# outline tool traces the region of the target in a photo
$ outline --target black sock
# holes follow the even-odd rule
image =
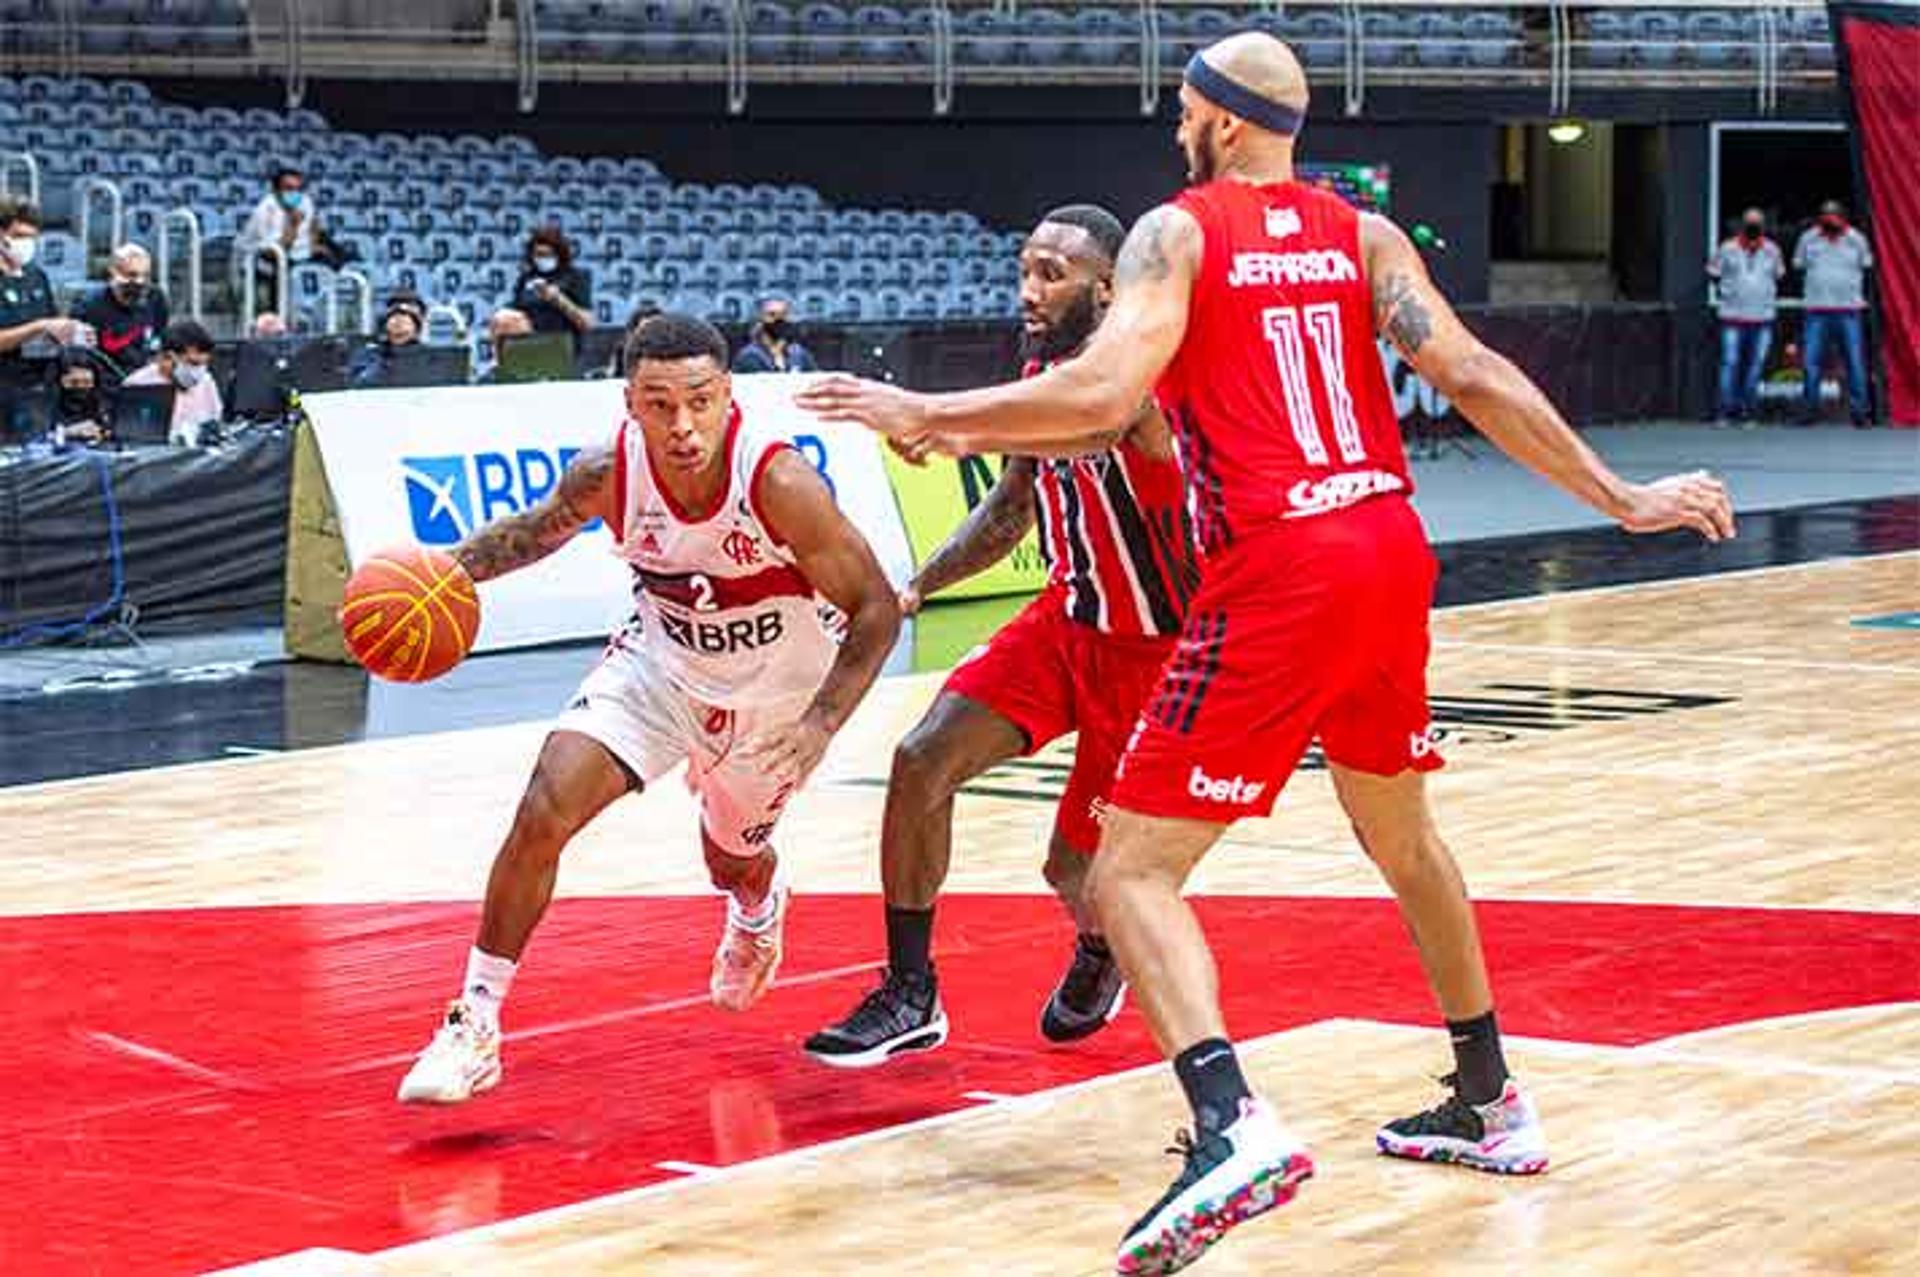
[[[1104,936],[1095,933],[1085,932],[1080,932],[1077,937],[1078,946],[1100,959],[1108,959],[1112,956],[1110,948]]]
[[[890,970],[897,974],[920,974],[930,977],[932,973],[930,953],[934,911],[931,907],[924,909],[913,909],[888,905],[886,909],[886,924]]]
[[[1457,1090],[1461,1098],[1470,1104],[1483,1105],[1497,1099],[1502,1093],[1509,1074],[1502,1050],[1494,1012],[1490,1010],[1482,1015],[1466,1021],[1447,1021],[1456,1062]]]
[[[1221,1131],[1238,1119],[1240,1101],[1252,1097],[1231,1043],[1221,1037],[1201,1041],[1179,1053],[1173,1061],[1176,1073],[1194,1114],[1198,1133],[1204,1135]]]

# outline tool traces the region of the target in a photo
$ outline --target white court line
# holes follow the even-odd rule
[[[276,749],[235,745],[228,745],[223,748],[223,753],[230,757],[268,757],[277,756],[286,751]]]
[[[1907,916],[1920,915],[1920,902],[1890,903],[1883,900],[1856,904],[1786,903],[1637,897],[1633,896],[1534,894],[1469,890],[1475,904],[1490,903],[1617,906],[1706,910],[1747,910],[1777,912],[1820,912]],[[1332,891],[1288,892],[1273,896],[1227,891],[1196,891],[1187,893],[1191,898],[1208,900],[1269,899],[1308,902],[1340,902],[1358,900],[1393,902],[1394,896],[1376,886],[1347,892]],[[1035,893],[1005,887],[957,890],[954,894],[976,897],[1025,898]],[[1276,847],[1271,844],[1242,839],[1233,845],[1284,852],[1328,852],[1324,847]],[[1353,854],[1360,854],[1357,842],[1345,848]]]
[[[656,1169],[689,1176],[707,1176],[712,1174],[719,1168],[709,1165],[677,1160],[665,1160],[654,1163]]]
[[[1792,669],[1841,673],[1884,673],[1920,677],[1920,666],[1864,662],[1829,662],[1676,651],[1654,648],[1622,648],[1595,646],[1546,645],[1441,639],[1435,639],[1434,647],[1578,658],[1608,658],[1655,664],[1678,662],[1751,668]]]
[[[159,1049],[141,1044],[104,1031],[88,1030],[79,1036],[115,1053],[155,1064],[186,1076],[227,1089],[256,1092],[268,1089],[261,1085],[236,1076],[206,1067]]]
[[[1011,1101],[1023,1097],[1018,1097],[995,1092],[976,1090],[962,1093],[962,1098],[988,1104]]]

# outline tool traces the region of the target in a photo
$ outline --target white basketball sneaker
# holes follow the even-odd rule
[[[1189,1266],[1232,1228],[1291,1200],[1303,1182],[1314,1174],[1314,1166],[1303,1145],[1280,1125],[1272,1110],[1262,1100],[1242,1100],[1238,1119],[1223,1131],[1194,1138],[1183,1130],[1176,1135],[1177,1147],[1169,1150],[1185,1157],[1184,1168],[1164,1196],[1128,1231],[1120,1246],[1115,1270],[1124,1277],[1169,1274]]]
[[[1381,1127],[1376,1136],[1378,1151],[1391,1156],[1428,1161],[1451,1162],[1487,1172],[1520,1175],[1542,1173],[1548,1168],[1549,1159],[1544,1127],[1532,1102],[1513,1079],[1508,1078],[1501,1095],[1489,1103],[1475,1106],[1466,1102],[1458,1095],[1456,1075],[1449,1075],[1441,1081],[1453,1091],[1438,1106]]]
[[[458,1104],[497,1085],[502,1076],[499,1031],[481,1024],[464,1001],[455,1000],[449,1006],[440,1028],[399,1085],[398,1098],[402,1103]]]
[[[711,1000],[716,1007],[732,1011],[745,1011],[761,998],[777,973],[783,956],[783,924],[790,893],[787,887],[779,884],[771,892],[772,909],[769,921],[750,927],[743,919],[737,901],[729,896],[725,929],[713,960],[710,987]]]

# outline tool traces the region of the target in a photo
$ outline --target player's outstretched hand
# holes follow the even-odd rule
[[[810,385],[796,395],[795,402],[802,408],[826,420],[856,424],[892,438],[916,441],[927,433],[927,397],[893,385],[835,373]]]
[[[1631,533],[1648,533],[1680,528],[1692,529],[1713,543],[1732,538],[1736,535],[1731,499],[1723,482],[1705,471],[1696,471],[1686,474],[1670,476],[1642,485],[1631,485],[1627,510],[1620,518],[1621,525]]]
[[[831,740],[832,733],[811,709],[789,726],[769,732],[748,745],[744,756],[764,769],[768,774],[796,785],[803,783],[821,761]]]

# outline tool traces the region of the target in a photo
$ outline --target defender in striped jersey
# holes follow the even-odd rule
[[[1045,591],[992,639],[964,660],[895,754],[881,838],[890,964],[885,979],[845,1019],[810,1037],[805,1048],[824,1063],[853,1067],[881,1064],[898,1053],[937,1048],[948,1032],[930,957],[934,899],[947,873],[955,790],[991,767],[1077,730],[1076,754],[1048,848],[1044,873],[1074,921],[1078,934],[1069,969],[1043,1007],[1039,1027],[1050,1041],[1070,1042],[1099,1031],[1119,1010],[1125,986],[1084,897],[1087,869],[1124,742],[1175,643],[1197,574],[1170,431],[1150,406],[1102,451],[1066,458],[1010,457],[987,499],[924,565],[902,595],[903,610],[1001,560],[1037,521],[1049,573]],[[1078,352],[1103,316],[1124,228],[1109,212],[1079,204],[1048,213],[1022,248],[1021,267],[1027,376]]]

